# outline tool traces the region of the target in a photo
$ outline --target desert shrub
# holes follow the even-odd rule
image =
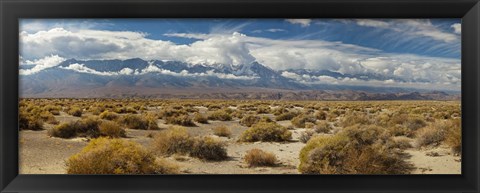
[[[255,124],[259,122],[260,121],[260,117],[253,115],[247,115],[243,117],[239,122],[239,124],[247,127],[250,127]]]
[[[158,113],[159,117],[166,118],[166,117],[170,117],[184,115],[188,115],[188,112],[180,108],[181,109],[179,109],[172,107],[166,107],[163,109]]]
[[[426,126],[427,125],[425,121],[425,120],[420,117],[414,116],[416,117],[409,117],[405,123],[404,122],[405,127],[409,129],[412,133],[413,132],[421,128]]]
[[[258,149],[254,148],[256,149],[252,149],[246,152],[245,156],[243,158],[245,161],[249,166],[249,167],[266,166],[274,166],[277,164],[277,160],[276,156],[272,153],[263,151],[263,150]]]
[[[165,155],[170,155],[178,153],[179,154],[188,154],[191,150],[193,146],[194,141],[192,137],[190,136],[185,128],[178,126],[174,126],[166,130],[162,131],[154,136],[153,145],[154,149],[160,154]]]
[[[296,126],[294,127],[305,128],[305,123],[309,122],[311,123],[315,123],[316,121],[316,120],[313,116],[302,114],[299,115],[295,117],[291,120],[292,125]]]
[[[290,120],[297,116],[298,114],[299,113],[291,112],[286,112],[281,114],[280,114],[277,116],[276,116],[275,120],[277,121]]]
[[[137,112],[134,108],[130,107],[120,107],[113,109],[114,112],[120,114],[137,114]]]
[[[319,111],[317,112],[313,115],[317,118],[315,119],[322,120],[326,120],[327,118],[327,113],[326,113],[323,111]]]
[[[273,111],[273,115],[278,116],[282,114],[287,113],[288,111],[285,107],[281,106],[282,107],[275,108]]]
[[[83,110],[81,108],[77,107],[73,107],[69,109],[67,113],[70,115],[78,117],[81,117],[82,115]]]
[[[287,141],[291,139],[291,132],[289,131],[284,127],[275,123],[271,122],[259,122],[259,123],[252,125],[252,127],[243,132],[240,138],[240,141],[248,142],[263,141],[274,141],[278,142],[283,141]]]
[[[199,122],[197,123],[208,124],[208,118],[200,113],[195,113],[194,116],[194,121]]]
[[[98,119],[89,117],[84,119],[79,120],[61,124],[49,130],[48,134],[51,136],[56,137],[64,138],[83,137],[88,137],[95,138],[101,136],[99,128],[100,121]]]
[[[126,137],[126,131],[118,124],[112,121],[102,121],[99,126],[99,131],[102,136],[105,136],[115,138]]]
[[[57,124],[59,123],[58,119],[57,121],[53,114],[48,111],[44,111],[40,113],[37,117],[50,124],[58,125]]]
[[[209,121],[210,120],[215,120],[224,121],[228,121],[232,120],[232,116],[227,112],[224,110],[218,110],[213,112],[208,116]]]
[[[440,144],[445,139],[446,133],[448,129],[448,125],[444,122],[435,122],[423,128],[418,130],[416,133],[416,137],[415,142],[417,147],[432,146],[436,146]]]
[[[55,137],[66,138],[72,138],[76,136],[77,134],[76,128],[73,123],[63,123],[49,130],[48,134],[51,136]]]
[[[371,136],[381,136],[380,130],[376,129],[372,127],[363,129],[357,127],[333,136],[317,136],[309,140],[305,147],[300,151],[300,160],[299,171],[303,173],[312,174],[403,174],[407,173],[412,169],[411,165],[401,159],[400,156],[390,149],[386,148],[382,145],[373,140]],[[369,132],[369,129],[373,129],[373,132]]]
[[[126,114],[117,119],[117,122],[125,126],[130,129],[145,130],[159,130],[158,126],[156,122],[156,118],[152,116],[143,116],[130,114]]]
[[[352,114],[345,115],[345,116],[342,120],[340,125],[344,127],[352,126],[356,124],[359,124],[366,125],[370,124],[370,120],[367,115],[366,115],[362,113],[350,113]]]
[[[321,133],[329,133],[332,129],[332,127],[328,122],[324,121],[320,121],[312,128],[316,131],[314,132]]]
[[[404,136],[402,136],[393,138],[392,139],[387,141],[386,146],[386,147],[391,149],[392,148],[404,149],[411,148],[413,147],[411,143],[412,139],[409,138]]]
[[[409,129],[403,125],[396,125],[386,128],[390,135],[395,136],[410,136],[410,132],[411,133]]]
[[[448,128],[446,134],[446,138],[445,140],[446,144],[450,146],[455,154],[461,154],[462,150],[462,142],[461,123],[461,119],[452,119],[452,120],[448,122]]]
[[[190,152],[190,156],[206,160],[210,160],[217,161],[226,159],[228,157],[227,154],[226,144],[213,138],[209,137],[202,137],[200,138],[196,138],[194,141],[193,146]]]
[[[300,142],[305,143],[307,143],[312,137],[312,136],[316,134],[317,133],[313,130],[309,129],[307,130],[302,132],[299,137]]]
[[[109,120],[113,121],[111,120],[115,120],[119,117],[117,113],[113,112],[111,112],[107,110],[107,111],[102,112],[99,116],[101,119]]]
[[[258,115],[259,114],[265,114],[270,113],[271,108],[269,106],[265,105],[262,105],[258,106],[256,111]]]
[[[195,124],[192,120],[188,115],[181,115],[179,116],[175,116],[167,117],[165,120],[166,124],[172,124],[184,126],[195,126]]]
[[[150,152],[146,150],[140,145],[134,142],[118,139],[112,139],[100,138],[93,140],[80,152],[69,158],[66,163],[68,174],[174,174],[178,173],[178,167],[163,160],[157,160],[155,156]]]
[[[223,125],[219,126],[218,126],[213,129],[215,135],[223,137],[230,137],[232,134],[231,130],[227,127]]]
[[[19,114],[19,130],[35,130],[33,131],[43,130],[43,120],[42,120],[24,112],[20,111]]]

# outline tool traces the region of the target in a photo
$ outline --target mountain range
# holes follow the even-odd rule
[[[460,93],[395,87],[356,86],[300,81],[283,75],[287,73],[293,73],[300,76],[326,76],[334,78],[354,78],[360,80],[387,80],[404,81],[398,78],[386,77],[380,74],[346,74],[325,70],[307,70],[301,69],[275,70],[256,62],[240,65],[213,64],[215,65],[191,64],[177,61],[155,60],[146,61],[138,58],[124,60],[81,60],[71,59],[64,61],[57,65],[28,75],[20,73],[20,97],[44,97],[69,98],[110,97],[114,98],[127,97],[168,98],[258,99],[320,100],[455,100],[460,98]],[[36,65],[20,65],[21,70],[31,70]]]

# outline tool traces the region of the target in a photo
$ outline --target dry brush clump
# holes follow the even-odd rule
[[[157,130],[159,129],[158,125],[156,121],[157,120],[155,116],[153,115],[142,115],[144,116],[139,115],[127,114],[118,118],[117,121],[120,124],[130,129],[145,130]]]
[[[210,123],[208,121],[208,117],[207,117],[202,114],[197,112],[197,113],[194,114],[194,118],[193,120],[199,123],[206,124]]]
[[[108,110],[105,111],[99,114],[99,117],[102,119],[113,121],[119,118],[119,115],[117,113],[108,111]]]
[[[408,173],[412,169],[411,165],[404,161],[394,149],[387,148],[385,144],[390,140],[390,136],[382,128],[371,125],[360,125],[358,124],[351,127],[345,128],[345,130],[333,136],[324,136],[326,135],[317,136],[309,140],[305,147],[300,151],[300,160],[299,171],[303,173],[312,174],[403,174]]]
[[[289,112],[285,112],[276,116],[275,120],[278,121],[288,120],[292,120],[294,117],[298,116],[298,113],[291,111]]]
[[[166,130],[162,131],[154,136],[153,146],[156,152],[162,155],[166,155],[167,156],[175,154],[188,154],[193,146],[194,141],[185,128],[178,126],[174,126]]]
[[[200,159],[217,161],[226,159],[227,155],[226,144],[220,141],[214,139],[210,137],[206,137],[194,138],[188,134],[185,128],[177,126],[173,127],[161,132],[154,136],[153,146],[156,152],[162,155],[166,156],[170,156],[176,154],[185,155],[189,155]]]
[[[81,117],[83,113],[83,110],[79,107],[71,107],[67,112],[67,114],[78,117]]]
[[[248,164],[249,167],[270,166],[275,166],[277,163],[278,162],[276,157],[275,154],[268,152],[266,152],[260,149],[255,149],[257,148],[253,149],[252,149],[246,152],[245,156],[243,157],[244,161]]]
[[[154,154],[148,151],[140,145],[134,142],[118,139],[113,139],[99,138],[93,140],[80,152],[69,158],[66,163],[68,174],[174,174],[179,173],[178,166],[172,164],[164,160],[157,159]]]
[[[187,115],[181,115],[177,116],[174,116],[166,117],[165,122],[167,124],[171,124],[185,126],[196,126],[192,119]]]
[[[221,126],[218,126],[214,128],[213,129],[214,134],[221,137],[231,137],[232,133],[230,129],[224,125],[219,125]]]
[[[101,122],[99,119],[88,117],[89,118],[81,119],[79,120],[61,124],[49,130],[48,133],[50,136],[63,138],[86,137],[95,138],[100,137],[100,133],[99,126]]]
[[[312,115],[300,114],[292,119],[291,122],[293,126],[301,128],[305,128],[307,122],[308,123],[313,123],[313,125],[316,121],[316,118],[313,116]]]
[[[219,161],[224,160],[228,158],[227,153],[226,144],[213,138],[209,137],[198,137],[200,138],[195,138],[194,141],[193,146],[189,154],[190,156],[205,160],[214,161]]]
[[[259,122],[260,121],[260,117],[253,115],[247,115],[243,117],[239,122],[239,124],[243,126],[250,127],[255,124]]]
[[[19,114],[19,130],[32,130],[37,131],[42,130],[44,129],[43,124],[44,123],[41,119],[26,112],[22,111],[20,111]]]
[[[211,113],[210,114],[208,117],[209,120],[213,120],[226,121],[230,121],[232,120],[232,116],[224,109],[220,109],[222,110],[217,110]]]
[[[259,122],[259,123],[252,125],[252,127],[243,132],[240,138],[240,141],[247,142],[253,142],[257,141],[270,142],[268,141],[278,142],[287,141],[291,139],[291,132],[286,128],[276,123],[272,122]]]

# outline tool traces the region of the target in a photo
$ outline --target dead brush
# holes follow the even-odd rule
[[[245,156],[243,157],[244,161],[248,164],[249,167],[253,167],[270,166],[276,166],[278,161],[275,155],[275,154],[258,149],[255,148],[250,150],[246,152]]]

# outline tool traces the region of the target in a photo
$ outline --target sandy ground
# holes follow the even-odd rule
[[[200,174],[298,174],[297,167],[299,163],[298,154],[305,144],[298,141],[300,134],[304,129],[298,129],[292,130],[293,137],[292,141],[283,143],[267,143],[263,142],[249,143],[245,143],[237,142],[240,135],[247,127],[238,125],[238,120],[233,121],[212,121],[208,124],[199,124],[198,122],[196,127],[187,127],[189,133],[195,136],[209,136],[216,137],[226,142],[229,158],[228,160],[217,162],[207,162],[185,156],[174,156],[167,158],[180,166],[183,173]],[[65,174],[65,160],[79,151],[88,144],[88,140],[83,138],[65,139],[48,137],[46,130],[42,131],[20,131],[20,174]],[[411,162],[416,168],[412,173],[415,174],[460,174],[461,170],[461,166],[460,157],[452,155],[447,147],[440,147],[428,150],[408,149],[405,152],[407,161]],[[277,157],[279,161],[278,167],[264,167],[250,168],[243,162],[242,158],[247,150],[257,148],[274,153]],[[147,136],[161,131],[155,131],[133,130],[127,129],[127,140],[131,140],[139,143],[148,148],[151,147],[152,139]],[[213,136],[212,128],[220,125],[224,125],[230,128],[232,132],[231,138]],[[77,119],[63,114],[56,118],[61,122],[69,121]],[[159,128],[169,128],[163,122],[163,120],[158,120]],[[279,124],[286,126],[291,125],[290,121],[280,121]],[[50,125],[46,125],[46,129],[53,127]]]

